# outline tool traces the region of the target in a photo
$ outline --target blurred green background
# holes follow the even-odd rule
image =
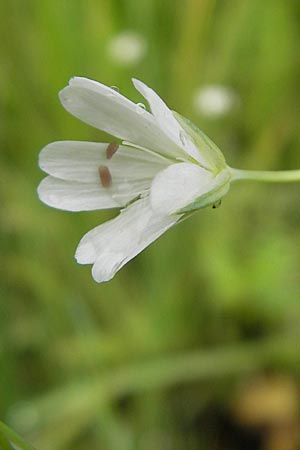
[[[300,184],[274,185],[236,184],[218,209],[204,209],[167,233],[119,272],[112,281],[98,285],[91,278],[89,266],[77,266],[73,257],[76,245],[85,232],[114,215],[117,211],[76,213],[54,210],[39,202],[35,187],[44,176],[37,166],[38,151],[49,142],[64,139],[104,141],[109,137],[68,115],[58,102],[57,93],[73,75],[85,76],[119,88],[122,93],[137,102],[142,100],[131,84],[131,77],[138,77],[154,88],[172,108],[191,119],[221,147],[231,167],[272,170],[300,168],[300,3],[296,0],[2,0],[0,4],[0,92],[1,192],[0,418],[40,450],[196,450],[257,450],[299,450],[300,310]],[[206,89],[210,86],[222,86],[219,110]]]

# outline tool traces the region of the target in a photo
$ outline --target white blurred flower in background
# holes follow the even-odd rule
[[[210,118],[217,118],[225,116],[229,113],[239,105],[239,100],[238,96],[234,90],[228,86],[215,84],[216,85],[206,85],[199,88],[195,91],[193,98],[193,104],[195,111],[201,114]]]
[[[108,43],[107,48],[107,52],[110,58],[113,62],[123,66],[131,66],[139,62],[145,55],[147,48],[147,44],[145,39],[143,35],[137,32],[129,30],[126,30],[114,35]]]

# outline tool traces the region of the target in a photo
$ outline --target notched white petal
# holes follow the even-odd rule
[[[84,211],[101,209],[120,208],[125,206],[133,200],[142,196],[149,190],[150,182],[147,180],[133,180],[129,181],[125,179],[117,183],[112,179],[107,178],[110,174],[104,173],[101,180],[99,176],[96,182],[88,183],[67,180],[63,180],[50,176],[43,179],[38,188],[38,194],[40,199],[48,205],[60,209],[70,211]]]
[[[144,198],[137,201],[122,211],[118,217],[97,227],[86,234],[79,243],[75,256],[78,263],[85,264],[94,263],[92,274],[94,278],[97,282],[108,281],[114,276],[116,272],[168,229],[178,221],[181,216],[167,216],[154,213],[149,202],[149,198]]]
[[[96,182],[98,177],[97,170],[98,166],[105,161],[106,157],[105,154],[108,144],[86,142],[74,141],[57,141],[46,145],[41,151],[39,155],[39,164],[40,168],[50,175],[61,179],[86,182]]]
[[[100,186],[100,182],[96,183],[86,183],[62,180],[51,176],[44,178],[38,187],[38,195],[41,200],[48,205],[60,209],[70,211],[84,211],[101,209],[116,208],[121,206],[132,198],[131,194],[127,196],[125,203],[121,203],[115,198],[113,198],[110,192]]]
[[[153,180],[150,191],[150,199],[153,209],[157,212],[163,214],[172,214],[189,204],[195,199],[207,191],[214,177],[212,173],[195,164],[183,162],[185,163],[181,163],[173,164],[158,174]]]
[[[113,143],[100,143],[73,141],[57,141],[49,144],[41,150],[39,158],[39,164],[42,170],[55,177],[67,180],[98,183],[99,179],[98,166],[107,166],[115,183],[120,183],[126,181],[152,179],[154,175],[168,165],[170,161],[152,152]]]
[[[95,81],[79,77],[75,77],[70,80],[69,85],[60,91],[59,95],[61,102],[68,112],[85,122],[116,137],[161,153],[165,155],[173,155],[177,150],[172,141],[163,133],[151,114],[146,111],[141,112],[139,107],[133,102],[111,88]]]

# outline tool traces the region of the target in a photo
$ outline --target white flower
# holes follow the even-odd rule
[[[121,66],[131,66],[139,62],[144,56],[146,52],[147,48],[146,40],[143,35],[131,30],[125,30],[113,36],[111,40],[108,42],[107,51],[110,58],[117,64]]]
[[[195,92],[193,101],[194,105],[194,109],[198,112],[210,118],[216,118],[224,116],[230,112],[234,107],[238,106],[239,103],[237,95],[232,88],[226,86],[220,85],[207,85],[200,88]]]
[[[202,207],[215,204],[225,195],[229,188],[231,173],[220,150],[196,127],[178,114],[172,112],[155,92],[140,81],[133,80],[134,85],[149,103],[151,114],[140,105],[132,102],[113,89],[97,82],[85,78],[75,77],[60,93],[60,100],[66,109],[81,120],[122,140],[122,144],[69,141],[52,142],[42,149],[39,159],[39,166],[49,174],[40,184],[38,190],[40,199],[48,205],[65,210],[76,211],[112,208],[120,208],[121,212],[118,217],[94,228],[82,238],[76,251],[76,260],[82,264],[93,264],[92,275],[97,282],[110,280],[119,269],[188,213]]]

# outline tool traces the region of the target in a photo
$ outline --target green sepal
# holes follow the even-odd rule
[[[227,193],[230,187],[231,175],[230,170],[225,169],[220,172],[212,182],[210,189],[208,185],[208,191],[199,197],[194,200],[194,201],[173,213],[172,215],[187,213],[213,205],[220,201]]]
[[[199,150],[199,151],[207,161],[210,167],[213,172],[218,172],[226,167],[226,162],[223,154],[216,144],[192,122],[188,119],[181,115],[175,111],[172,111],[176,119],[184,130],[191,138]]]

